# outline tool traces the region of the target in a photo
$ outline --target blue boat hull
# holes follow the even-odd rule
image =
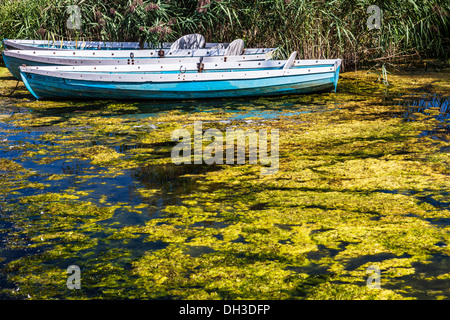
[[[22,59],[17,59],[12,57],[6,56],[3,52],[2,54],[3,60],[5,64],[5,65],[10,72],[16,79],[21,80],[20,72],[19,67],[23,64],[25,64]]]
[[[9,56],[6,56],[4,53],[2,54],[5,65],[10,72],[16,79],[21,80],[20,72],[19,67],[23,65],[32,66],[51,66],[55,64],[41,63],[42,62],[36,63],[31,61],[18,58]]]
[[[122,82],[106,82],[66,79],[23,72],[21,76],[28,90],[38,99],[107,99],[148,100],[226,98],[296,94],[319,92],[336,90],[339,73],[339,67],[336,72],[329,72],[278,77],[251,79],[205,81],[151,82],[136,83]]]

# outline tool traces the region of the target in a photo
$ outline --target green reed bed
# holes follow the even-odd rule
[[[0,4],[0,37],[6,38],[55,39],[88,39],[108,41],[138,41],[156,44],[166,41],[172,41],[187,33],[201,33],[211,42],[229,42],[237,38],[244,38],[247,47],[263,46],[280,48],[279,57],[287,57],[292,51],[297,50],[301,58],[328,58],[339,57],[344,59],[344,67],[353,68],[366,62],[398,62],[408,58],[436,58],[448,59],[449,33],[449,3],[444,0],[411,1],[403,0],[390,1],[352,0],[319,1],[293,0],[255,0],[251,1],[235,0],[161,0],[157,1],[137,0],[106,1],[90,0],[3,0]],[[371,14],[366,12],[370,5],[378,5],[382,11],[380,29],[368,30],[367,21]],[[66,11],[69,5],[79,5],[81,29],[68,29],[66,25],[71,13]]]

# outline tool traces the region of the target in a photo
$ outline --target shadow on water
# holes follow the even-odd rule
[[[326,111],[328,107],[310,97],[290,96],[283,100],[273,98],[249,99],[240,99],[233,101],[226,99],[220,100],[169,102],[160,103],[154,102],[143,102],[127,104],[137,108],[120,110],[115,115],[108,111],[108,107],[116,101],[94,102],[85,105],[80,102],[69,102],[68,106],[37,109],[31,112],[36,117],[54,116],[58,114],[59,118],[45,126],[40,126],[21,128],[7,122],[1,129],[8,133],[5,137],[5,147],[0,146],[0,157],[9,158],[21,157],[26,150],[26,146],[21,149],[15,149],[10,145],[44,144],[48,143],[54,145],[53,142],[40,139],[43,133],[50,132],[58,134],[88,129],[84,126],[72,127],[58,127],[56,123],[66,121],[70,118],[75,118],[81,113],[91,111],[99,111],[107,116],[120,117],[128,116],[137,117],[157,116],[163,112],[177,110],[188,113],[193,112],[224,112],[230,114],[230,118],[237,119],[245,119],[249,117],[259,117],[270,119],[285,115],[308,112],[321,112]],[[110,178],[90,178],[86,181],[83,176],[98,175],[101,168],[92,169],[89,161],[73,159],[68,161],[50,159],[48,154],[33,156],[31,160],[20,161],[24,168],[38,171],[38,176],[34,182],[43,182],[49,184],[45,191],[55,192],[69,188],[75,188],[81,191],[95,189],[88,197],[101,196],[107,188],[110,192],[107,199],[119,199],[125,196],[128,201],[135,204],[139,197],[124,186],[135,189],[139,186],[151,189],[160,189],[159,203],[176,203],[178,195],[184,194],[194,187],[194,179],[186,176],[201,174],[211,171],[219,170],[220,166],[208,165],[182,165],[178,166],[171,164],[140,166],[116,177]],[[131,142],[108,145],[118,152],[123,153],[136,148],[154,148],[153,156],[160,157],[168,157],[167,150],[173,143],[152,144]],[[7,107],[2,110],[2,114],[26,113],[30,112],[25,108],[11,108]],[[50,182],[46,179],[52,174],[65,174],[65,178]],[[33,195],[33,188],[23,190],[22,196]],[[92,145],[102,145],[102,141],[91,140]],[[296,106],[296,110],[284,112],[285,108]],[[49,160],[47,164],[39,161],[44,159]],[[122,134],[115,132],[112,136]],[[125,136],[130,135],[125,132]]]
[[[147,189],[154,190],[159,190],[156,197],[148,199],[154,205],[160,208],[169,205],[181,204],[180,196],[195,191],[197,175],[204,174],[208,172],[213,172],[221,169],[221,166],[217,165],[207,165],[185,164],[177,165],[170,163],[168,164],[161,164],[141,166],[131,170],[131,176],[143,186]]]
[[[397,277],[395,281],[383,283],[383,278],[381,281],[381,286],[386,289],[391,289],[395,290],[401,283],[405,289],[405,295],[413,298],[425,300],[430,299],[436,299],[436,295],[441,291],[444,295],[449,293],[449,280],[445,278],[439,278],[440,275],[447,273],[450,267],[450,261],[447,256],[439,254],[437,255],[433,255],[429,260],[412,263],[412,267],[416,270],[414,274]],[[431,291],[430,288],[434,288]]]
[[[380,112],[375,108],[380,103],[377,101],[370,104],[377,110],[371,113],[366,112],[364,115],[379,118],[402,118],[406,121],[421,121],[433,118],[444,123],[450,121],[450,100],[449,96],[437,94],[399,94],[397,95],[388,95],[382,97],[382,104],[385,106],[400,106],[401,111],[397,109]],[[428,118],[424,118],[424,116],[428,116]]]
[[[162,113],[170,111],[177,111],[185,113],[200,112],[211,113],[209,112],[231,113],[242,113],[242,115],[235,117],[260,117],[270,119],[284,115],[292,115],[301,113],[320,112],[332,110],[336,108],[337,104],[332,108],[321,101],[318,96],[293,95],[284,97],[244,98],[237,99],[199,100],[171,101],[152,101],[148,102],[138,101],[134,102],[108,101],[90,101],[66,102],[64,106],[50,107],[43,109],[34,110],[33,114],[38,117],[43,116],[60,116],[64,118],[71,117],[87,112],[98,112],[106,116],[128,115],[135,118],[155,117]],[[286,114],[280,112],[290,110]]]

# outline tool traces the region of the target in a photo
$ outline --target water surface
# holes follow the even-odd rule
[[[395,85],[388,90],[366,75],[344,75],[337,93],[255,99],[161,102],[89,101],[37,102],[22,88],[13,96],[0,101],[0,190],[1,278],[2,298],[37,299],[72,298],[283,299],[410,299],[449,299],[448,222],[450,218],[449,151],[449,99],[441,91],[417,93],[400,76],[389,81]],[[260,165],[174,165],[170,158],[172,148],[171,133],[178,128],[192,129],[194,121],[202,121],[204,129],[215,128],[223,132],[228,128],[280,129],[280,170],[276,176],[259,176]],[[82,268],[82,290],[67,290],[65,269],[73,263]],[[367,268],[374,263],[382,269],[382,290],[372,291],[366,287]]]

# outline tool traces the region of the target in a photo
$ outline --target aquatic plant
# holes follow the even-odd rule
[[[377,80],[377,74],[362,71],[342,73],[337,93],[237,100],[119,103],[115,101],[67,102],[33,101],[21,83],[18,94],[0,100],[0,232],[4,241],[0,249],[3,296],[10,298],[33,299],[415,299],[449,299],[449,267],[450,163],[448,121],[436,103],[411,103],[411,99],[437,97],[445,98],[449,91],[448,70],[438,72],[389,74],[389,88]],[[280,169],[276,175],[261,176],[259,165],[244,164],[224,165],[175,165],[171,160],[171,133],[176,129],[192,130],[195,121],[202,121],[205,129],[216,128],[222,131],[235,126],[245,129],[275,128],[280,130]],[[74,264],[81,268],[81,290],[71,290],[66,287],[67,267]],[[367,287],[368,268],[375,265],[381,271],[381,289]],[[7,89],[14,84],[5,77],[5,69],[0,69],[1,81]],[[17,255],[2,254],[13,250]]]

